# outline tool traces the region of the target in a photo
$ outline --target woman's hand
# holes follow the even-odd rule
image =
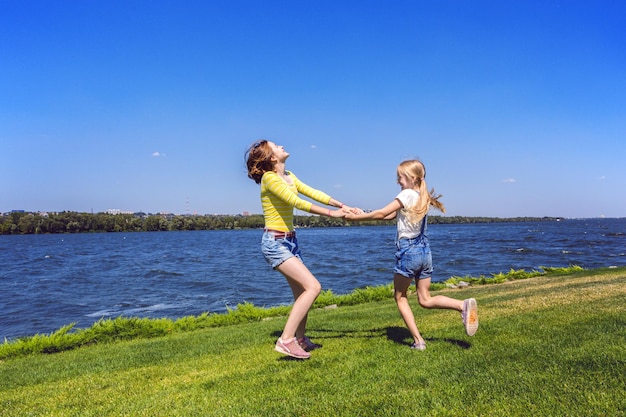
[[[343,210],[344,209],[330,210],[329,208],[328,212],[328,216],[330,217],[337,218],[343,218],[347,215],[346,214]]]

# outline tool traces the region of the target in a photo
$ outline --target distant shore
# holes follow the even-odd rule
[[[264,219],[262,214],[233,215],[187,215],[132,213],[91,213],[67,212],[52,213],[16,211],[0,215],[0,235],[82,233],[121,232],[173,231],[259,229],[264,227]],[[559,217],[518,217],[510,218],[454,216],[429,216],[429,224],[470,224],[483,223],[560,221],[566,219]],[[363,225],[392,225],[394,221],[378,221],[348,222],[342,219],[308,215],[295,215],[294,220],[295,227],[353,227]]]

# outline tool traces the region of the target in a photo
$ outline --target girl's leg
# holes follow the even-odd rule
[[[440,295],[431,297],[429,289],[431,282],[431,277],[417,280],[417,294],[419,303],[423,308],[432,309],[449,309],[456,310],[460,312],[463,310],[463,301]]]
[[[418,280],[417,289],[419,303],[422,307],[430,309],[449,309],[461,312],[461,316],[466,332],[469,336],[473,336],[476,332],[478,327],[478,317],[476,300],[472,298],[464,300],[459,300],[444,296],[438,295],[434,297],[430,296],[429,288],[431,281],[430,276],[429,278]]]
[[[415,319],[407,298],[407,290],[412,281],[412,280],[405,277],[399,274],[394,274],[394,297],[400,314],[404,321],[416,344],[420,343],[424,341],[417,327]]]
[[[297,335],[301,337],[304,336],[305,329],[308,312],[321,291],[321,285],[300,259],[296,257],[292,257],[277,267],[277,270],[283,274],[287,280],[292,290],[294,297],[294,303],[284,328],[281,339],[286,341],[292,339]]]

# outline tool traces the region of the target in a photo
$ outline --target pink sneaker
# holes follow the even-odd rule
[[[301,338],[298,338],[298,342],[299,344],[302,348],[303,349],[308,352],[323,347],[313,342],[306,336],[305,336]]]
[[[286,343],[280,338],[278,340],[275,346],[275,350],[280,353],[296,358],[301,359],[306,359],[310,358],[311,354],[303,350],[300,346],[295,336],[292,340]]]
[[[415,350],[422,351],[426,350],[426,345],[424,341],[422,341],[418,343],[413,342],[415,343],[411,344],[410,348]]]

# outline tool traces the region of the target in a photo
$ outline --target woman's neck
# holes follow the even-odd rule
[[[274,168],[276,173],[282,176],[284,176],[286,171],[284,162],[277,162]]]

